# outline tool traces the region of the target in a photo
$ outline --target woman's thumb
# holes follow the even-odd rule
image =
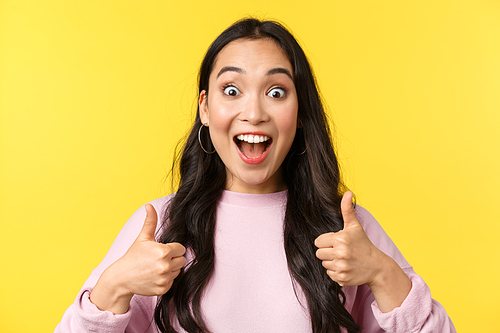
[[[344,195],[341,201],[341,208],[342,214],[344,221],[344,229],[350,225],[359,223],[352,203],[353,195],[352,191],[347,191]]]
[[[142,236],[142,239],[155,241],[155,234],[157,223],[157,219],[158,219],[156,211],[154,207],[150,204],[146,204],[145,206],[146,212],[146,216],[142,229],[140,233],[140,236]]]

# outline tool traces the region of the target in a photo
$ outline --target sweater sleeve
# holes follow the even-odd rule
[[[432,298],[429,288],[420,276],[416,274],[392,241],[372,215],[362,207],[356,206],[356,214],[366,233],[375,246],[394,259],[410,279],[412,287],[406,298],[400,306],[387,313],[381,312],[370,289],[367,285],[359,287],[356,299],[357,304],[352,308],[358,313],[354,313],[363,329],[363,332],[414,333],[457,333],[443,306]]]
[[[89,296],[94,286],[105,269],[125,254],[128,249],[135,240],[142,228],[145,218],[145,208],[143,206],[134,213],[124,226],[116,238],[108,252],[102,261],[93,271],[82,287],[75,300],[69,307],[64,314],[61,321],[56,327],[54,332],[65,332],[75,333],[98,332],[112,333],[119,332],[156,332],[153,317],[157,297],[150,297],[135,295],[132,298],[129,309],[125,314],[113,314],[112,312],[99,310],[90,300]],[[164,197],[150,202],[160,214],[168,197]],[[160,227],[161,226],[157,226],[157,232]]]

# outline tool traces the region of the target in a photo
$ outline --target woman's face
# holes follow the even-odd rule
[[[201,120],[209,129],[211,138],[216,150],[226,167],[227,178],[226,185],[227,190],[250,193],[270,193],[286,189],[282,174],[281,165],[293,142],[298,124],[298,102],[293,77],[292,67],[285,53],[274,41],[267,39],[252,40],[240,39],[227,44],[219,53],[209,79],[209,92],[203,91],[200,95],[199,103]]]

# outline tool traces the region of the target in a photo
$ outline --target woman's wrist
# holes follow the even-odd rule
[[[120,285],[120,282],[111,274],[110,270],[112,270],[113,265],[103,272],[90,294],[90,300],[100,311],[109,311],[115,314],[122,314],[128,311],[131,299],[133,295]]]
[[[411,289],[411,282],[407,276],[397,263],[390,257],[382,253],[382,257],[381,264],[377,273],[371,283],[368,284],[374,296],[380,310],[385,313],[391,311],[395,308],[400,306],[406,298]]]

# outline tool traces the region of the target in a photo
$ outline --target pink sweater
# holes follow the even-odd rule
[[[283,244],[283,225],[286,191],[269,194],[249,194],[225,191],[218,205],[215,241],[215,271],[202,300],[202,312],[208,328],[214,333],[225,332],[311,332],[311,326],[305,299],[297,286],[298,293],[296,297],[288,270]],[[456,331],[444,308],[432,298],[428,287],[407,262],[391,240],[369,212],[358,206],[355,211],[368,236],[376,246],[395,260],[407,274],[412,283],[412,289],[401,306],[388,313],[380,312],[368,286],[343,287],[346,297],[346,307],[357,323],[361,325],[364,332],[432,332],[447,333]],[[120,232],[106,256],[86,281],[75,301],[66,311],[55,332],[133,332],[142,333],[158,332],[152,318],[157,298],[135,295],[132,299],[128,313],[116,315],[108,311],[101,311],[90,302],[89,295],[100,275],[107,267],[123,255],[139,234],[145,218],[145,210],[142,206],[132,216]],[[151,202],[158,212],[162,212],[168,197],[164,197]],[[177,332],[186,332],[177,326]]]

